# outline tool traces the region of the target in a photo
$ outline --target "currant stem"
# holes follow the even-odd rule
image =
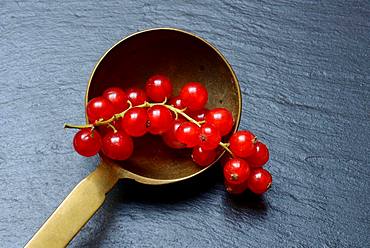
[[[184,118],[200,127],[202,123],[199,122],[195,120],[185,113],[184,110],[181,110],[176,108],[171,105],[163,105],[172,111],[177,115],[178,114],[182,115]]]
[[[112,128],[113,132],[116,133],[117,133],[117,129],[111,124],[110,123],[106,124],[111,128]]]
[[[95,126],[93,124],[83,125],[76,125],[65,123],[64,126],[64,128],[69,128],[78,129],[91,128]]]
[[[227,143],[220,142],[219,145],[225,149],[230,155],[234,157],[233,153],[232,152],[229,148],[229,145],[231,144]]]
[[[181,109],[175,108],[174,106],[166,104],[167,100],[167,97],[163,102],[157,103],[150,103],[146,101],[142,104],[135,106],[133,106],[131,102],[129,100],[126,102],[130,105],[127,109],[120,113],[114,115],[110,118],[106,120],[100,119],[96,121],[92,124],[80,125],[75,125],[66,123],[64,124],[64,128],[72,128],[76,129],[93,128],[99,126],[107,125],[112,128],[114,132],[118,132],[117,131],[111,123],[114,121],[120,119],[118,118],[123,118],[128,111],[133,108],[148,108],[154,106],[159,106],[157,105],[163,106],[175,113],[175,116],[177,120],[179,114],[189,121],[195,124],[199,127],[202,127],[200,126],[206,122],[204,121],[197,121],[185,113],[186,109],[187,108]],[[229,148],[229,143],[225,143],[221,142],[218,144],[225,149],[230,155],[234,156],[232,152]]]

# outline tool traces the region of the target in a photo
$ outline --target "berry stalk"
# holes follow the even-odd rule
[[[186,119],[190,122],[193,123],[199,127],[204,123],[206,122],[204,121],[197,121],[195,120],[187,114],[185,112],[186,108],[182,109],[177,108],[172,105],[166,104],[167,100],[167,97],[163,102],[159,103],[151,103],[146,101],[142,104],[135,106],[134,107],[130,100],[126,101],[129,105],[129,107],[123,111],[117,114],[115,114],[110,118],[106,120],[100,119],[98,120],[93,123],[82,125],[77,125],[66,123],[64,124],[64,128],[80,129],[91,128],[97,127],[105,125],[111,126],[111,123],[121,118],[123,118],[128,111],[133,108],[149,108],[155,106],[164,106],[175,114],[175,119],[178,119],[178,115],[180,115]],[[229,148],[229,143],[227,143],[219,142],[219,146],[220,146],[233,156],[232,152]]]

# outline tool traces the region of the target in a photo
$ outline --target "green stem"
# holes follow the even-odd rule
[[[153,103],[145,102],[141,105],[133,106],[131,102],[129,101],[128,100],[129,107],[125,110],[120,113],[113,115],[110,119],[106,120],[99,120],[92,124],[80,125],[75,125],[66,123],[64,124],[64,128],[71,128],[78,129],[91,128],[99,126],[106,125],[110,126],[115,131],[116,131],[111,123],[114,121],[124,117],[127,112],[131,109],[135,107],[136,108],[147,108],[158,105],[163,106],[175,113],[177,119],[179,114],[180,115],[184,117],[184,118],[200,127],[206,121],[197,121],[185,113],[186,108],[184,109],[179,109],[174,107],[174,106],[166,104],[167,100],[166,98],[163,102],[159,103]],[[229,143],[225,143],[221,142],[218,144],[222,147],[229,153],[233,156],[232,152],[229,148]]]

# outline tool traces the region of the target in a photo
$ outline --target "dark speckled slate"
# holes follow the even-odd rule
[[[98,159],[86,159],[73,152],[71,145],[73,131],[64,131],[62,126],[65,121],[82,122],[84,118],[82,105],[86,82],[95,63],[105,50],[121,38],[135,31],[153,27],[170,26],[189,30],[207,39],[221,50],[229,60],[240,79],[243,96],[243,117],[240,127],[251,129],[271,147],[271,160],[267,166],[274,176],[273,188],[264,196],[259,198],[247,194],[239,198],[232,198],[224,192],[219,164],[200,177],[179,184],[161,187],[150,187],[123,181],[111,192],[105,205],[72,242],[70,247],[370,247],[370,158],[370,117],[370,6],[368,1],[292,1],[288,0],[266,1],[137,1],[19,1],[1,0],[0,5],[0,247],[20,247],[24,244],[78,182],[93,169]]]

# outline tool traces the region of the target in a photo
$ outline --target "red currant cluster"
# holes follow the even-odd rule
[[[104,91],[103,95],[92,99],[88,102],[86,110],[90,125],[74,125],[66,124],[65,127],[82,129],[74,136],[73,144],[76,151],[81,155],[89,157],[95,155],[100,151],[106,156],[114,160],[127,160],[133,152],[133,144],[132,137],[139,137],[148,133],[161,136],[163,140],[169,147],[177,149],[184,148],[192,148],[192,159],[198,165],[204,167],[212,163],[219,154],[218,148],[226,149],[232,156],[226,163],[224,167],[225,184],[228,191],[236,194],[241,193],[248,188],[253,192],[259,194],[263,193],[271,186],[272,178],[268,171],[261,168],[269,159],[269,153],[267,147],[256,139],[255,135],[248,131],[238,131],[231,136],[229,143],[222,143],[222,137],[230,133],[234,124],[231,112],[224,108],[216,108],[208,111],[205,107],[208,100],[208,91],[200,82],[189,82],[182,87],[179,96],[171,98],[173,89],[170,79],[162,75],[155,75],[148,79],[145,86],[145,91],[138,88],[131,88],[124,91],[117,87],[111,87]]]
[[[272,181],[272,175],[267,171],[261,167],[266,164],[269,158],[269,152],[267,146],[261,142],[257,140],[255,135],[248,131],[238,131],[231,136],[229,146],[234,158],[229,159],[224,166],[223,170],[224,174],[226,188],[228,192],[235,194],[239,194],[248,189],[254,193],[261,194],[265,192],[270,188]]]

